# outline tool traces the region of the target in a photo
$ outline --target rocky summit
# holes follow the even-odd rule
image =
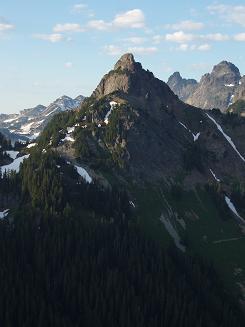
[[[205,109],[211,109],[216,108],[224,112],[228,109],[228,107],[240,99],[244,98],[245,91],[244,76],[242,79],[238,68],[233,64],[226,61],[222,61],[213,68],[212,72],[204,75],[198,84],[192,81],[194,80],[187,80],[183,79],[176,73],[171,76],[168,81],[168,84],[171,88],[182,100],[191,105]]]
[[[182,78],[182,77],[179,72],[174,72],[169,78],[167,83],[168,85],[175,94],[178,95],[179,99],[185,102],[189,98],[190,94],[193,94],[197,88],[198,86],[198,82],[194,79],[188,79]]]

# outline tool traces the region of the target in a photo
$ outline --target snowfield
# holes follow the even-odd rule
[[[28,155],[25,155],[21,157],[16,158],[11,164],[3,166],[1,166],[1,169],[2,173],[10,171],[15,171],[17,174],[19,171],[20,165],[23,161],[29,157],[29,153]]]
[[[19,151],[16,151],[10,150],[5,152],[13,159],[17,159],[16,158],[19,153]]]

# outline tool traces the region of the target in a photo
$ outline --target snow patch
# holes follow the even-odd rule
[[[212,175],[217,182],[221,182],[220,181],[219,177],[218,179],[214,172],[210,169],[209,169]]]
[[[4,219],[6,216],[7,218],[7,216],[9,213],[9,209],[5,209],[4,211],[0,211],[0,219]]]
[[[85,169],[79,166],[75,165],[73,166],[76,168],[77,172],[86,182],[90,184],[91,182],[92,184],[92,179],[91,177]]]
[[[179,120],[179,124],[185,128],[186,130],[191,131],[185,126],[187,125],[185,125],[181,122]]]
[[[111,101],[110,104],[110,109],[108,113],[106,115],[104,119],[104,122],[107,126],[109,122],[109,118],[111,114],[115,107],[116,105],[117,107],[118,103],[114,101]]]
[[[16,151],[10,150],[5,152],[13,159],[17,159],[16,158],[19,153],[19,151]]]
[[[30,143],[32,144],[28,144],[27,148],[31,148],[36,146],[38,144],[36,143]]]
[[[58,109],[56,107],[55,109],[45,115],[47,117],[53,113]]]
[[[183,127],[190,133],[192,134],[194,141],[195,143],[197,141],[201,133],[199,132],[196,134],[195,134],[189,129],[188,129],[186,125],[179,121],[179,124]]]
[[[231,211],[244,223],[245,223],[245,221],[238,213],[234,205],[231,200],[228,196],[225,196],[225,199],[226,203]]]
[[[137,208],[136,207],[133,201],[129,201],[129,203],[133,208]]]
[[[228,106],[231,106],[233,103],[234,95],[233,93],[230,97],[229,101]]]
[[[232,84],[224,84],[224,86],[229,87],[234,87],[235,85],[231,83]]]
[[[34,122],[24,125],[22,125],[20,129],[21,129],[21,133],[19,134],[28,134],[30,132],[31,128],[34,123]]]
[[[19,171],[20,165],[23,161],[29,157],[29,153],[28,155],[25,155],[21,157],[16,158],[11,164],[7,165],[1,167],[2,173],[14,170],[17,174]]]
[[[195,143],[198,139],[201,133],[199,131],[196,135],[192,133],[194,140]]]
[[[185,245],[184,247],[181,243],[181,239],[178,233],[171,223],[169,219],[165,217],[163,216],[165,215],[161,215],[160,221],[161,219],[161,221],[164,225],[166,229],[170,235],[173,239],[175,243],[176,246],[183,252],[187,251],[186,250]]]
[[[67,127],[67,133],[69,134],[74,132],[75,128],[75,126],[71,127]]]
[[[232,147],[234,150],[245,163],[245,159],[240,153],[237,149],[235,145],[231,139],[223,130],[221,126],[217,123],[213,117],[211,117],[207,112],[206,115],[207,115],[209,119],[213,121],[217,128],[223,135],[228,142]]]
[[[12,122],[18,119],[18,117],[10,119],[8,119],[3,121],[3,123],[7,123]]]

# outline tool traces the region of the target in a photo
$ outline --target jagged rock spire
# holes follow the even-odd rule
[[[124,69],[131,71],[134,70],[135,66],[135,60],[133,54],[129,53],[126,53],[120,58],[114,67],[114,70],[116,70],[120,68],[123,70]]]

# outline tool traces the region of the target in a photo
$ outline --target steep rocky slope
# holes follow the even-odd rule
[[[179,99],[185,102],[189,97],[190,95],[194,93],[198,86],[198,82],[194,79],[188,79],[182,78],[179,72],[174,72],[169,78],[167,83],[168,85],[175,94],[178,95]]]

